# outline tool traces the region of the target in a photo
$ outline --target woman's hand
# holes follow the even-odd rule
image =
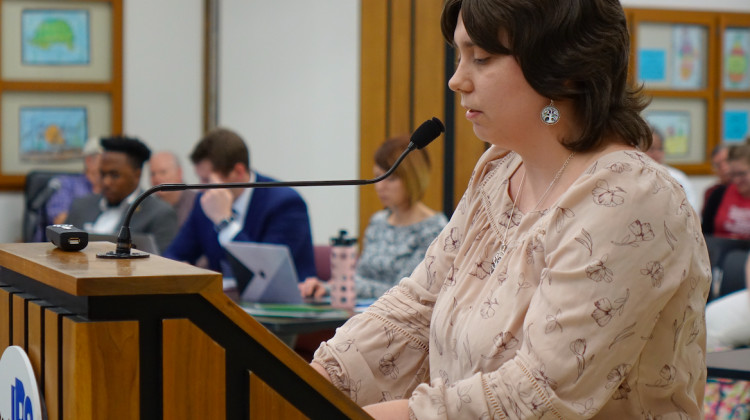
[[[371,415],[374,419],[379,419],[400,420],[398,419],[408,420],[409,418],[408,399],[402,399],[400,400],[395,400],[373,404],[363,407],[364,411]]]
[[[303,282],[298,284],[299,289],[302,297],[311,297],[318,298],[324,296],[326,293],[325,283],[315,277],[309,277]]]

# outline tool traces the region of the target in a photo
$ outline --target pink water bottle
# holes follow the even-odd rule
[[[347,230],[341,230],[338,237],[331,238],[331,274],[330,285],[331,305],[340,308],[353,309],[356,303],[356,294],[354,277],[357,259],[357,253],[356,238],[347,237]]]

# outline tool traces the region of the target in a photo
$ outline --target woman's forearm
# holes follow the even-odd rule
[[[330,382],[331,382],[331,378],[330,376],[323,366],[318,363],[313,361],[310,364],[314,369]]]

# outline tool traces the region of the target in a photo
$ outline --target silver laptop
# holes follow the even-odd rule
[[[159,255],[160,251],[153,234],[141,233],[131,233],[131,238],[133,246],[136,250],[147,252],[153,254]],[[107,241],[117,244],[117,234],[110,234],[88,233],[88,242],[101,241]]]
[[[269,303],[302,303],[302,298],[298,286],[298,278],[289,249],[284,245],[246,242],[231,242],[225,246],[229,263],[234,275],[242,301]]]

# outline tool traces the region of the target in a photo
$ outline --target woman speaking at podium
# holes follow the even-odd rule
[[[622,8],[618,0],[447,0],[441,17],[444,37],[457,49],[458,64],[448,86],[457,93],[478,138],[492,145],[480,159],[456,212],[412,275],[387,292],[364,313],[352,318],[317,350],[312,366],[376,418],[400,419],[589,418],[701,418],[706,373],[704,308],[710,281],[708,257],[698,219],[679,185],[657,164],[641,152],[650,146],[650,130],[639,114],[646,103],[626,84],[630,38]]]

